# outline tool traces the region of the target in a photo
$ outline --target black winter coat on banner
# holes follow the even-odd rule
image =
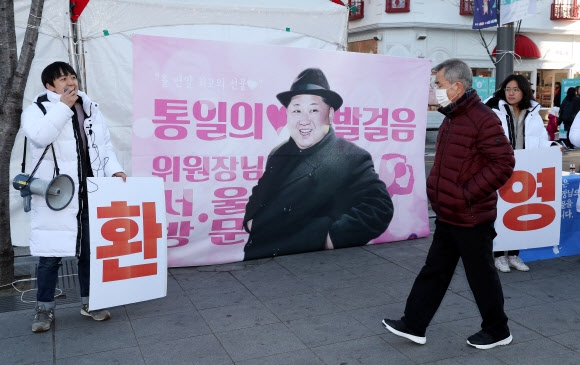
[[[372,158],[368,152],[352,143],[337,137],[332,129],[318,144],[301,151],[291,138],[270,154],[264,174],[253,189],[246,208],[244,226],[250,235],[244,249],[246,260],[320,250],[324,250],[327,234],[331,237],[334,248],[360,246],[381,235],[387,228],[393,216],[393,204],[384,184],[375,171]],[[251,230],[247,224],[251,219]]]

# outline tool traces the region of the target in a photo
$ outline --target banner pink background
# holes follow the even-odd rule
[[[386,183],[395,207],[395,215],[387,231],[372,242],[379,243],[427,236],[429,232],[425,187],[424,152],[430,62],[426,60],[307,49],[137,35],[133,39],[134,80],[133,131],[133,176],[160,176],[164,178],[168,229],[168,266],[192,266],[241,261],[247,236],[241,227],[246,202],[263,171],[270,151],[276,146],[288,140],[285,110],[275,97],[277,93],[288,90],[296,76],[307,67],[322,68],[332,89],[342,96],[344,104],[335,114],[334,127],[337,135],[358,144],[372,154],[378,175]]]

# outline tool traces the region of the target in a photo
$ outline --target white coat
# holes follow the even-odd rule
[[[75,195],[69,205],[64,210],[54,211],[47,206],[44,197],[32,194],[31,211],[30,251],[33,256],[57,257],[72,256],[76,254],[77,243],[80,239],[80,210],[83,203],[79,193],[80,163],[79,142],[75,136],[72,119],[73,111],[65,104],[60,101],[60,95],[47,90],[34,97],[34,102],[23,111],[21,119],[21,129],[28,139],[27,150],[31,157],[32,164],[26,166],[26,173],[31,173],[46,147],[52,143],[55,152],[60,174],[67,174],[73,179],[75,187]],[[84,121],[84,132],[86,136],[92,169],[95,177],[111,176],[115,173],[124,171],[118,161],[110,140],[110,136],[106,121],[99,109],[97,104],[92,102],[84,92],[78,91],[86,117]],[[50,147],[33,177],[49,181],[54,177],[54,159]],[[46,108],[46,116],[35,102],[44,95],[49,99],[41,103]]]
[[[569,139],[572,144],[577,147],[580,147],[580,112],[578,113],[577,113],[575,117],[569,132]]]
[[[540,104],[534,101],[531,101],[532,106],[526,110],[522,110],[521,113],[526,113],[524,121],[524,148],[528,149],[535,148],[549,147],[553,145],[553,141],[550,141],[542,118],[539,113],[540,108]],[[515,144],[515,134],[514,121],[510,113],[508,104],[503,100],[499,100],[498,109],[492,109],[500,119],[506,135],[513,147]]]

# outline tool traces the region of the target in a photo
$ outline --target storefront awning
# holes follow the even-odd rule
[[[522,58],[526,58],[531,59],[541,58],[541,54],[539,49],[535,43],[529,38],[525,36],[520,34],[515,36],[515,42],[514,53]],[[493,51],[492,56],[496,56],[496,47]]]

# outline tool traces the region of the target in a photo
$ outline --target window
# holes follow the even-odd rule
[[[473,15],[474,13],[474,0],[460,0],[460,5],[459,14],[462,15]]]
[[[386,5],[386,13],[406,12],[410,12],[410,0],[387,0]]]
[[[580,20],[580,16],[579,11],[580,5],[577,0],[554,0],[554,2],[551,6],[550,20]]]
[[[349,20],[351,20],[360,19],[364,17],[364,1],[362,0],[349,0],[348,5],[350,13],[349,14]]]

